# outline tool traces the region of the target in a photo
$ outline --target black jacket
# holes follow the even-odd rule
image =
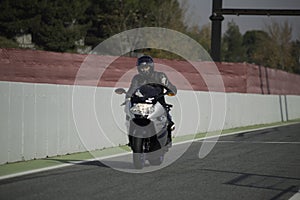
[[[130,87],[126,95],[126,98],[131,97],[133,93],[134,93],[136,89],[145,84],[151,83],[155,83],[160,84],[168,88],[170,92],[174,93],[175,94],[177,93],[177,89],[168,79],[165,73],[161,72],[153,71],[153,72],[150,76],[146,76],[146,77],[139,74],[135,75],[132,80],[131,83]]]

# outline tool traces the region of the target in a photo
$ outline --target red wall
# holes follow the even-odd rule
[[[74,84],[77,73],[87,55],[74,54],[68,53],[60,53],[32,50],[8,49],[0,49],[0,81],[30,82],[37,83],[66,84],[70,85]],[[217,63],[217,68],[222,77],[226,92],[250,93],[269,94],[295,94],[300,95],[300,76],[282,71],[244,63]],[[155,60],[157,70],[164,69],[164,71],[169,77],[172,83],[176,85],[179,89],[192,89],[202,91],[222,91],[222,89],[218,84],[214,84],[214,80],[219,75],[213,70],[215,65],[213,62],[198,62],[200,73],[189,63],[185,61],[158,59]],[[118,58],[106,68],[99,82],[98,80],[97,71],[107,63],[112,57],[106,56],[100,56],[92,55],[93,58],[89,65],[77,79],[79,84],[84,85],[95,85],[95,81],[98,86],[114,87],[123,75],[131,69],[131,73],[127,74],[128,77],[122,79],[121,86],[129,86],[131,77],[137,72],[134,69],[136,58],[122,57]],[[203,77],[206,77],[209,81],[209,90]],[[160,65],[169,67],[166,68],[160,68]],[[184,82],[184,78],[189,83]]]

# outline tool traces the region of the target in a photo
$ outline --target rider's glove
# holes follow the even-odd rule
[[[171,91],[166,94],[169,96],[176,96],[174,95],[176,94]]]

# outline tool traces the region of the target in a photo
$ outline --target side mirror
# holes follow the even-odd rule
[[[117,94],[121,94],[119,95],[123,94],[127,94],[126,93],[125,89],[121,88],[117,88],[117,90],[116,88],[114,92]]]

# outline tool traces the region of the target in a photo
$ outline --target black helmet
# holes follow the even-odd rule
[[[137,61],[137,67],[139,74],[147,76],[152,74],[154,70],[154,64],[153,59],[149,56],[145,55],[140,57],[139,57]]]

